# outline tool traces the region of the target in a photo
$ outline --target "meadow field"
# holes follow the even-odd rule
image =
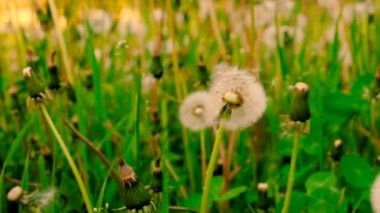
[[[376,0],[164,0],[93,0],[0,0],[0,212],[124,212],[137,213],[160,212],[219,212],[344,213],[349,212],[380,213],[380,114],[380,2]]]

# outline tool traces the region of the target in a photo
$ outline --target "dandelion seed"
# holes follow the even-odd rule
[[[199,91],[189,95],[186,99],[185,99],[180,108],[180,120],[182,124],[193,131],[197,131],[205,128],[210,126],[214,116],[211,115],[214,114],[210,111],[212,108],[212,102],[210,102],[211,97],[209,92],[205,91]]]
[[[19,198],[20,203],[21,203],[26,206],[27,209],[32,210],[34,211],[32,212],[39,212],[45,207],[50,204],[52,200],[54,200],[55,197],[57,193],[57,191],[55,187],[50,187],[46,189],[41,191],[35,191],[29,194],[26,194]]]
[[[266,106],[266,95],[263,87],[254,75],[246,70],[239,71],[238,69],[227,65],[224,65],[216,67],[216,72],[214,76],[210,90],[212,101],[213,110],[210,111],[216,114],[215,118],[219,115],[221,124],[228,130],[235,130],[248,127],[257,121],[261,117],[265,110]]]
[[[377,176],[371,188],[371,202],[372,208],[375,213],[380,213],[380,201],[379,203],[380,197],[380,175],[377,175]]]

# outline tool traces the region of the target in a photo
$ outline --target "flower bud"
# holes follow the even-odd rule
[[[309,91],[309,87],[306,83],[300,82],[299,82],[295,84],[293,91],[293,97],[291,102],[290,113],[290,120],[297,122],[297,121],[302,122],[304,122],[310,119],[310,112],[308,100]]]
[[[160,79],[162,77],[163,73],[163,68],[161,59],[160,54],[159,56],[158,54],[153,57],[153,61],[151,66],[150,71],[152,74],[156,79]]]
[[[45,87],[44,86],[41,80],[36,76],[31,67],[27,67],[22,70],[22,71],[24,78],[26,82],[27,88],[29,92],[29,96],[32,98],[36,99],[37,98],[43,98],[44,96]]]
[[[139,182],[138,178],[133,169],[129,165],[125,164],[124,160],[120,159],[119,160],[120,172],[120,176],[125,189],[125,205],[127,209],[127,213],[129,211],[133,211],[137,212],[141,211],[144,212],[144,208],[145,206],[150,208],[151,205],[155,206],[153,205],[151,201],[151,197],[147,189],[145,189],[143,185]]]
[[[16,201],[20,199],[23,194],[23,191],[21,187],[20,186],[16,186],[14,187],[9,191],[7,195],[7,199],[10,201]]]

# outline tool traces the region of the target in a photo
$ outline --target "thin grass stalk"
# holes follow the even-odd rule
[[[205,1],[209,1],[210,7],[210,12],[209,17],[210,15],[211,26],[219,48],[219,53],[223,60],[227,60],[227,53],[226,48],[223,41],[218,23],[216,14],[215,7],[213,0],[207,0]]]
[[[46,120],[50,129],[57,140],[62,150],[64,155],[67,160],[76,180],[82,195],[82,197],[86,206],[87,212],[92,213],[93,209],[86,189],[83,181],[72,157],[61,136],[57,130],[47,110],[44,105],[41,105],[40,107],[42,114],[42,115]]]
[[[58,43],[61,51],[64,68],[68,82],[71,86],[74,82],[74,79],[70,64],[70,60],[69,59],[67,50],[64,39],[63,34],[60,28],[59,23],[59,19],[57,9],[54,0],[48,0],[48,4],[51,12],[54,24],[56,36],[57,36]]]

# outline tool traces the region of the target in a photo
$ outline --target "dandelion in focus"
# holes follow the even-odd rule
[[[256,122],[263,114],[266,108],[267,104],[265,92],[263,87],[256,77],[251,73],[246,70],[241,70],[227,65],[217,66],[210,90],[214,109],[210,111],[219,114],[220,123],[228,130],[234,131],[235,130],[245,128]]]

